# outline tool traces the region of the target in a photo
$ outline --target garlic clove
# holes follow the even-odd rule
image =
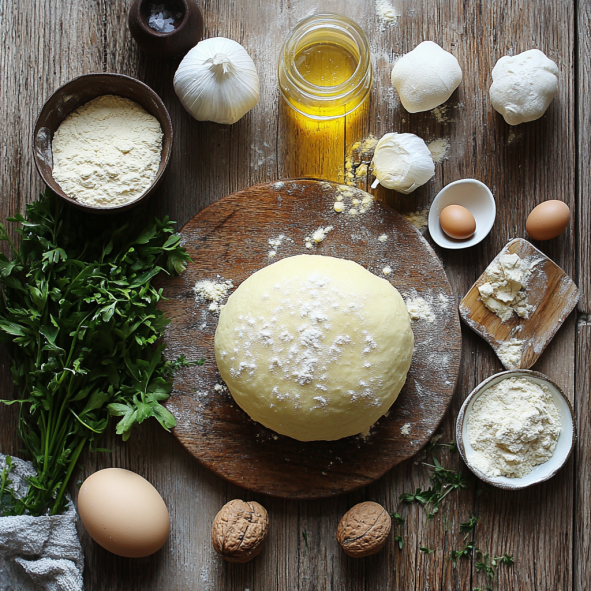
[[[218,37],[202,41],[189,52],[182,61],[174,77],[174,88],[185,109],[196,119],[202,121],[211,121],[223,124],[232,124],[239,120],[259,102],[259,80],[255,64],[243,47],[233,40]]]
[[[414,134],[406,133],[388,133],[381,138],[376,146],[372,163],[373,171],[377,180],[371,187],[376,188],[378,182],[383,186],[406,194],[410,193],[433,177],[435,173],[435,166],[429,149],[423,140]]]

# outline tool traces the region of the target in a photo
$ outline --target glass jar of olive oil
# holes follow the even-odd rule
[[[285,42],[278,62],[278,76],[280,89],[284,98],[292,108],[310,118],[321,120],[335,119],[347,115],[360,106],[368,96],[373,78],[368,40],[359,25],[349,17],[333,14],[318,14],[307,18],[298,23]]]

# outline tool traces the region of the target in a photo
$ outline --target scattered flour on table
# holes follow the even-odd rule
[[[505,342],[495,351],[504,366],[508,369],[513,369],[517,368],[521,361],[524,345],[524,341],[513,338]]]
[[[325,227],[320,227],[310,236],[304,237],[304,242],[307,249],[312,249],[313,246],[321,243],[334,228],[331,226],[327,226]]]
[[[382,271],[384,275],[388,275],[392,273],[392,268],[389,266],[385,266]]]
[[[110,207],[123,205],[136,200],[149,188],[156,176],[160,165],[163,133],[158,120],[132,100],[112,95],[104,95],[90,101],[76,110],[65,119],[55,133],[52,142],[53,164],[53,177],[67,195],[85,204],[96,207]]]
[[[527,319],[533,307],[528,304],[527,291],[527,281],[536,262],[523,260],[516,254],[502,254],[493,261],[485,271],[486,281],[478,288],[482,301],[487,308],[498,316],[504,322],[508,321],[515,313],[522,318]]]
[[[405,301],[409,315],[412,321],[418,321],[423,320],[431,323],[435,320],[435,316],[429,303],[422,297],[419,296],[414,298],[407,298]]]
[[[279,234],[278,236],[274,237],[268,239],[268,243],[271,248],[268,253],[268,258],[274,258],[277,254],[277,252],[282,245],[283,245],[284,241],[293,242],[293,240],[287,237],[283,234]]]
[[[382,243],[384,243],[388,240],[388,236],[386,234],[382,234],[378,237],[378,241]]]
[[[400,430],[401,434],[405,436],[409,435],[411,431],[411,424],[409,423],[407,423],[403,425]]]
[[[450,141],[446,138],[440,138],[430,142],[427,146],[431,153],[432,158],[435,164],[441,163],[443,160],[447,159],[449,154],[450,148]]]
[[[428,226],[428,220],[429,208],[420,210],[403,215],[410,223],[422,232],[424,232]]]
[[[449,114],[448,116],[449,105],[444,104],[432,110],[431,112],[435,118],[438,123],[442,123],[449,122]]]
[[[213,281],[209,280],[203,280],[196,283],[193,289],[197,300],[210,301],[209,310],[213,312],[221,310],[224,306],[221,302],[227,297],[228,293],[234,286],[232,280]]]
[[[352,216],[365,214],[372,206],[374,198],[368,193],[355,187],[344,185],[338,185],[336,188],[335,202],[333,206],[334,210],[338,213],[347,213]]]
[[[402,14],[401,4],[400,0],[375,0],[376,12],[381,23],[390,25],[397,24],[397,20]]]
[[[354,143],[348,148],[345,160],[344,180],[346,185],[355,186],[360,182],[364,184],[367,180],[369,169],[378,140],[374,136],[370,136]]]
[[[489,388],[477,398],[467,418],[468,435],[469,441],[475,453],[469,458],[471,463],[486,476],[493,477],[503,476],[511,478],[520,478],[530,473],[535,466],[545,463],[552,457],[561,431],[560,415],[548,388],[525,378],[507,378]]]

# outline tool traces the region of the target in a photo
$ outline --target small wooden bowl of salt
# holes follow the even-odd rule
[[[203,33],[203,20],[201,11],[194,0],[135,0],[131,6],[128,18],[128,25],[132,36],[143,52],[155,57],[172,58],[182,56],[195,46],[201,40]]]
[[[485,380],[475,388],[463,403],[456,422],[456,439],[459,451],[468,468],[479,478],[489,484],[507,490],[522,489],[550,479],[563,467],[572,452],[576,438],[576,429],[571,404],[558,385],[541,373],[529,370],[516,370],[498,373]]]

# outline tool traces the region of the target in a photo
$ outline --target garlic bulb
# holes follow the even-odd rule
[[[183,59],[174,77],[174,88],[185,109],[196,119],[202,121],[211,121],[223,124],[233,124],[241,118],[257,104],[259,97],[259,79],[254,62],[243,47],[233,40],[218,37],[200,41]]]
[[[376,146],[372,163],[374,173],[376,180],[372,186],[374,188],[381,183],[384,187],[408,194],[412,192],[418,187],[426,183],[435,173],[435,166],[429,149],[423,140],[414,134],[406,133],[388,133],[381,138]]]

